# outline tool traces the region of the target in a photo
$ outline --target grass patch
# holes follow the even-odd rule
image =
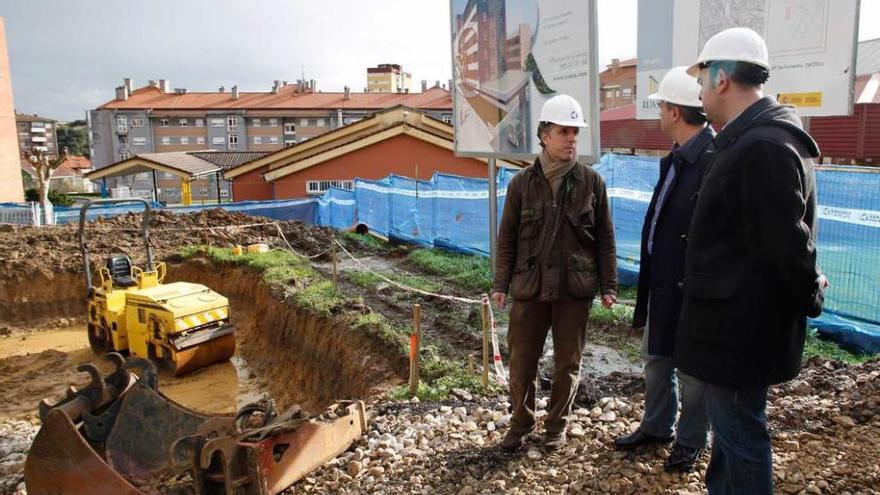
[[[264,279],[271,284],[288,284],[291,280],[300,281],[306,281],[316,278],[318,275],[309,262],[288,251],[280,250],[271,250],[265,253],[244,253],[240,255],[234,255],[231,249],[200,245],[191,245],[180,249],[180,255],[184,258],[189,258],[198,254],[205,254],[214,261],[247,266],[254,269],[263,274]]]
[[[590,321],[597,324],[614,325],[630,325],[632,321],[634,312],[634,307],[621,304],[615,304],[609,309],[605,309],[598,298],[594,300],[590,316]]]
[[[434,282],[418,276],[401,274],[393,272],[387,272],[384,277],[401,284],[421,290],[431,292],[438,292],[443,288],[440,283]],[[375,289],[380,285],[387,282],[376,274],[370,272],[354,270],[346,270],[342,272],[351,282],[359,286],[371,289]]]
[[[455,361],[442,356],[436,347],[428,345],[423,348],[420,366],[420,380],[417,395],[421,401],[437,402],[448,398],[452,390],[457,388],[466,390],[476,395],[495,395],[503,393],[505,389],[491,380],[488,386],[483,386],[481,375],[469,372],[463,362]],[[390,395],[393,400],[402,400],[410,397],[408,384],[394,389]]]
[[[452,253],[438,249],[418,249],[409,253],[407,258],[410,263],[424,272],[438,276],[450,283],[471,292],[487,293],[491,289],[492,279],[488,258],[477,256]]]
[[[334,288],[331,281],[324,280],[311,283],[296,294],[296,300],[299,305],[316,313],[326,316],[339,312],[350,299],[345,297],[342,292]]]
[[[815,328],[809,328],[807,334],[803,356],[804,360],[817,356],[826,359],[841,361],[850,364],[860,364],[872,360],[873,356],[865,354],[854,354],[842,348],[835,343],[821,338]]]
[[[346,244],[352,244],[359,247],[382,251],[387,251],[391,249],[391,246],[385,241],[375,236],[367,234],[359,234],[352,232],[344,232],[340,235]]]

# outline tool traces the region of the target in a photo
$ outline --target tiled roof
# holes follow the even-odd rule
[[[15,121],[34,122],[56,122],[56,120],[40,116],[36,114],[24,114],[15,112]]]
[[[271,153],[267,151],[201,151],[197,152],[187,152],[191,155],[214,164],[225,170],[236,167],[242,164],[262,157]]]
[[[354,109],[377,110],[401,104],[418,109],[452,110],[452,100],[449,91],[441,88],[432,88],[423,93],[350,93],[350,99],[346,100],[342,92],[310,93],[297,92],[296,85],[290,84],[279,89],[278,93],[264,92],[241,92],[237,100],[228,92],[189,92],[184,94],[166,93],[155,87],[147,86],[137,89],[124,101],[112,100],[99,107],[99,109],[118,109],[197,110],[303,109]]]
[[[63,164],[74,170],[87,169],[91,169],[91,163],[88,157],[82,156],[69,156],[67,160]]]
[[[857,49],[856,75],[869,75],[880,71],[880,38],[875,39],[858,42]]]
[[[81,175],[69,166],[67,162],[63,162],[53,173],[52,178],[55,179],[57,178],[74,177]],[[20,161],[21,169],[33,178],[36,179],[36,171],[27,158],[22,158]]]
[[[138,154],[135,158],[140,158],[186,172],[194,176],[200,176],[212,173],[218,170],[218,166],[210,162],[196,156],[188,152],[168,152],[164,153],[158,153]]]

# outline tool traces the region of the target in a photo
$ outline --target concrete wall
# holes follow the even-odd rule
[[[282,199],[306,197],[306,183],[310,180],[352,180],[357,177],[365,179],[380,179],[392,174],[396,174],[414,178],[416,174],[416,165],[418,165],[418,179],[428,180],[436,172],[483,178],[487,176],[487,164],[477,159],[457,157],[451,151],[407,135],[400,135],[284,177],[274,181],[275,199]],[[236,193],[236,200],[252,199],[240,197]]]
[[[11,77],[7,50],[4,19],[0,17],[0,202],[24,202],[23,186],[21,178],[20,152],[15,118]]]

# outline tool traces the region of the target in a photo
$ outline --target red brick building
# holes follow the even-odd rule
[[[483,159],[455,157],[452,126],[413,108],[398,106],[375,114],[363,120],[296,145],[270,154],[226,171],[223,177],[232,182],[234,201],[297,198],[320,194],[330,187],[352,188],[355,178],[380,179],[392,174],[427,180],[436,172],[475,177],[487,177],[487,162]],[[498,166],[517,167],[524,164],[517,162],[498,161]]]
[[[637,59],[634,58],[622,61],[618,59],[613,59],[611,64],[608,64],[606,70],[599,73],[600,87],[600,110],[610,110],[634,103],[636,91],[636,75]]]

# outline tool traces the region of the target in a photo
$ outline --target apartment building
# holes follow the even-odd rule
[[[399,64],[379,64],[375,67],[371,67],[367,68],[367,92],[382,92],[386,93],[391,92],[401,92],[406,93],[411,91],[412,78],[410,73],[404,72]]]
[[[599,73],[600,85],[600,110],[610,110],[634,103],[636,92],[636,80],[637,58],[625,60],[613,59],[611,64],[608,64],[606,70]]]
[[[183,88],[171,89],[168,80],[151,81],[145,86],[135,89],[131,79],[125,79],[123,85],[116,89],[116,98],[88,112],[91,161],[94,168],[98,169],[139,154],[209,150],[222,151],[273,151],[290,146],[362,119],[377,111],[398,105],[404,105],[419,109],[436,119],[452,122],[452,101],[448,91],[440,87],[427,88],[421,93],[354,93],[347,86],[343,92],[317,92],[315,80],[291,83],[276,81],[269,92],[243,92],[234,86],[229,90],[223,87],[213,92],[191,92]]]
[[[15,112],[17,134],[20,152],[22,157],[26,156],[31,152],[42,151],[51,157],[55,157],[59,152],[57,142],[56,126],[57,121],[34,114],[32,115]]]

